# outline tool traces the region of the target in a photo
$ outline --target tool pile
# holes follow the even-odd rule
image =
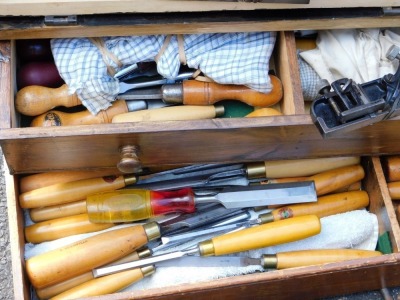
[[[26,209],[33,221],[24,228],[27,246],[38,250],[32,254],[26,251],[26,271],[31,283],[40,299],[68,299],[112,293],[131,286],[139,280],[154,273],[159,274],[171,267],[182,269],[192,266],[229,268],[253,267],[252,271],[296,267],[380,255],[372,249],[314,248],[306,248],[270,254],[251,255],[247,252],[277,245],[289,245],[310,238],[318,238],[324,230],[324,218],[366,208],[369,204],[368,194],[361,190],[361,182],[365,174],[358,157],[330,158],[279,161],[244,164],[214,164],[189,166],[150,174],[128,175],[110,174],[106,176],[100,172],[73,172],[45,173],[26,176],[21,179],[19,201],[22,208]]]

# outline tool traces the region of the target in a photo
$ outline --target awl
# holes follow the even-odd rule
[[[190,188],[184,188],[179,190],[165,191],[161,191],[134,189],[120,190],[89,195],[87,198],[87,211],[91,222],[98,223],[112,223],[133,221],[147,219],[156,215],[177,212],[191,213],[195,211],[195,206],[202,203],[218,202],[226,208],[241,208],[274,205],[280,205],[291,203],[316,202],[317,199],[314,182],[307,181],[303,182],[282,183],[267,185],[233,187],[226,187],[219,189],[214,189],[195,191]]]
[[[307,215],[266,224],[245,229],[218,236],[208,240],[201,242],[194,247],[186,250],[172,252],[136,261],[113,266],[95,269],[93,271],[94,277],[99,277],[125,270],[155,264],[159,262],[174,259],[181,257],[194,255],[207,256],[217,256],[229,254],[281,244],[295,241],[309,237],[318,234],[321,229],[319,218],[314,215]]]

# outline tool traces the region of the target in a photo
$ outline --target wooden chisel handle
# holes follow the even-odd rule
[[[378,251],[367,250],[349,249],[326,249],[322,250],[305,250],[289,252],[282,252],[275,255],[263,255],[264,265],[265,268],[271,268],[282,269],[306,266],[322,264],[327,263],[337,262],[347,260],[363,258],[374,257],[382,255],[382,253]]]
[[[53,300],[62,300],[79,299],[83,297],[87,297],[104,295],[113,293],[125,288],[149,275],[153,274],[155,270],[154,266],[145,266],[145,267],[124,271],[90,280],[60,294],[50,299]]]
[[[72,216],[83,214],[87,212],[86,205],[86,200],[79,201],[74,202],[57,205],[42,207],[34,208],[29,210],[29,214],[32,221],[38,223],[36,222],[41,222],[49,220]]]
[[[400,181],[400,156],[390,156],[382,158],[382,166],[385,172],[386,177],[388,182],[393,182]]]
[[[207,105],[214,104],[222,100],[237,100],[252,106],[259,107],[264,107],[271,106],[279,102],[282,98],[283,94],[283,90],[281,82],[277,77],[270,75],[271,82],[273,87],[271,93],[262,93],[251,89],[242,85],[230,85],[220,84],[213,82],[204,82],[196,80],[186,80],[182,82],[182,100],[184,105]],[[163,98],[166,103],[169,103],[166,95],[163,94]]]
[[[143,110],[125,113],[114,116],[111,123],[136,122],[163,121],[180,121],[187,120],[210,119],[223,115],[224,111],[224,106],[212,106],[214,105],[202,106],[188,105],[186,106],[172,106],[152,109],[150,110]]]
[[[321,227],[320,221],[318,217],[314,215],[307,215],[265,224],[244,229],[218,236],[206,241],[199,243],[199,249],[202,256],[217,255],[222,255],[245,251],[291,242],[303,239],[320,233]]]
[[[87,214],[79,214],[81,215],[70,216],[41,222],[25,227],[25,239],[29,242],[35,244],[41,243],[46,241],[50,241],[69,236],[79,234],[94,232],[99,231],[115,226],[115,224],[109,223],[99,224],[90,222]]]
[[[107,176],[116,175],[120,175],[120,172],[117,170],[110,170],[105,170],[78,171],[60,171],[39,173],[22,177],[20,180],[19,189],[20,187],[20,193],[24,193],[33,190],[47,186],[60,183],[75,181],[85,179]]]
[[[304,159],[290,160],[265,161],[263,166],[266,178],[283,178],[287,177],[310,176],[326,171],[345,166],[360,164],[360,157],[328,157],[326,158]]]
[[[23,208],[32,208],[55,205],[72,202],[85,199],[88,195],[100,192],[110,191],[125,187],[126,185],[136,183],[136,177],[132,176],[106,176],[106,177],[86,179],[56,184],[20,194],[19,199],[20,206]]]
[[[111,262],[129,254],[146,244],[150,240],[160,237],[160,231],[157,223],[152,222],[144,225],[139,225],[113,230],[99,234],[63,247],[35,256],[26,261],[26,271],[32,285],[36,288],[43,288],[66,280],[90,271],[93,269]]]
[[[91,271],[80,275],[54,285],[39,289],[36,289],[36,293],[40,299],[48,299],[71,289],[83,283],[94,279],[93,273]],[[136,251],[122,258],[111,263],[106,265],[107,266],[129,262],[137,260],[151,255],[151,251],[147,249],[139,251]]]
[[[58,88],[49,88],[47,87],[34,85],[25,87],[18,91],[16,97],[15,104],[17,111],[24,115],[31,116],[36,116],[46,112],[58,106],[71,107],[81,105],[81,101],[79,99],[76,94],[69,94],[68,90],[68,86],[65,84]]]
[[[320,218],[331,215],[367,207],[369,204],[369,197],[367,192],[363,191],[353,191],[347,192],[326,195],[318,198],[317,203],[297,204],[281,207],[270,212],[260,216],[264,223],[270,221],[276,221],[299,216],[312,214],[316,215]]]
[[[98,124],[111,123],[113,117],[119,114],[123,114],[128,112],[128,108],[124,100],[118,100],[113,102],[112,106],[105,110],[101,110],[97,115],[93,115],[92,113],[87,110],[82,111],[74,113],[67,113],[59,111],[53,110],[47,112],[38,116],[33,119],[30,125],[32,127],[42,127],[59,126],[82,125]]]
[[[389,182],[387,185],[391,199],[394,200],[400,200],[400,181],[396,181],[394,182]]]

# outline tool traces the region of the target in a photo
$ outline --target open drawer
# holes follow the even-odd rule
[[[365,172],[365,176],[362,182],[362,189],[368,192],[370,203],[367,207],[368,211],[376,215],[379,229],[379,236],[386,236],[386,247],[383,255],[373,257],[348,260],[312,266],[308,266],[262,272],[185,284],[174,285],[158,288],[142,289],[142,288],[96,297],[97,299],[196,299],[208,297],[212,299],[228,298],[233,299],[240,299],[244,298],[261,299],[271,297],[275,299],[316,298],[380,289],[384,287],[392,287],[400,284],[399,277],[400,254],[398,253],[400,242],[400,228],[397,220],[392,202],[385,191],[386,183],[379,157],[364,157],[361,162]],[[18,203],[19,177],[6,174],[6,178],[13,271],[15,295],[16,299],[30,299],[32,290],[25,271],[24,251],[25,247],[24,230],[24,219],[23,212]],[[340,236],[340,232],[335,233]]]

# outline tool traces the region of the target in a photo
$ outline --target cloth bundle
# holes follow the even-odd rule
[[[195,34],[179,36],[153,35],[143,36],[107,37],[102,39],[103,51],[91,40],[86,38],[56,39],[51,40],[51,46],[56,65],[61,76],[68,86],[70,94],[76,93],[84,106],[93,114],[97,114],[101,110],[107,109],[115,99],[119,91],[118,80],[109,75],[107,66],[111,66],[117,71],[138,62],[157,61],[157,70],[159,74],[168,79],[172,80],[178,75],[183,56],[188,67],[200,70],[204,75],[221,84],[240,84],[264,93],[268,93],[273,89],[268,75],[269,69],[269,62],[274,46],[276,38],[276,32],[257,32],[255,33],[229,33],[207,34]],[[104,51],[111,54],[111,58],[102,56]]]

